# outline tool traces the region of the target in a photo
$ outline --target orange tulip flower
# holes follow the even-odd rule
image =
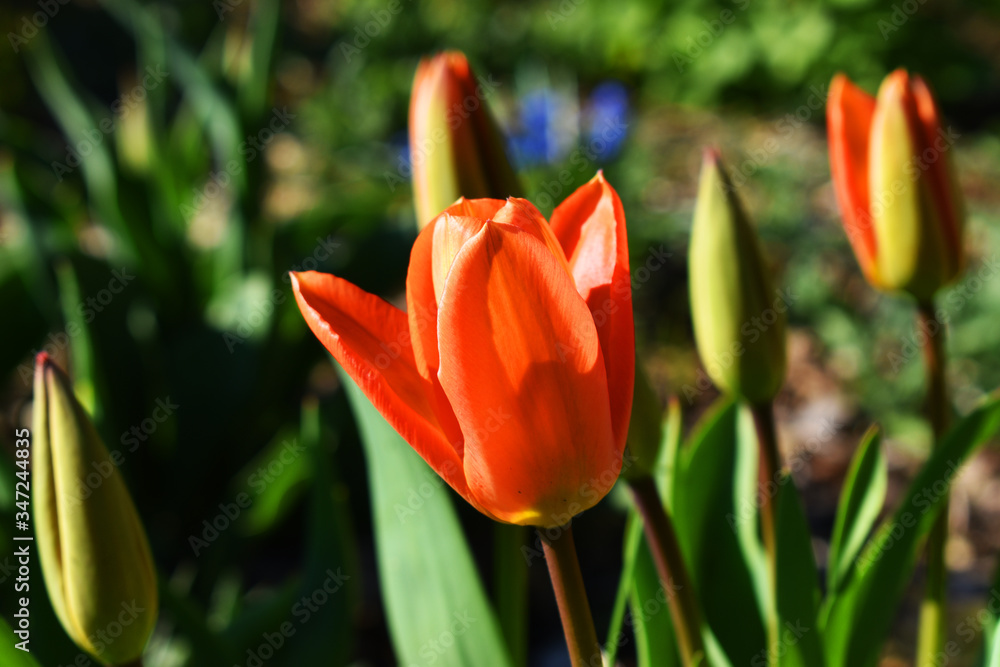
[[[291,274],[296,300],[309,326],[388,421],[450,486],[484,514],[502,522],[550,527],[566,524],[572,516],[593,506],[611,489],[620,471],[631,409],[635,358],[630,276],[624,215],[618,195],[600,173],[555,209],[551,224],[525,199],[459,199],[422,230],[412,249],[406,285],[407,313],[333,275],[309,272]]]
[[[960,272],[963,260],[961,242],[963,219],[962,208],[950,161],[951,136],[942,129],[941,118],[931,91],[923,79],[899,69],[884,79],[876,99],[851,83],[843,73],[835,77],[831,85],[827,111],[832,176],[847,234],[867,280],[874,286],[884,290],[904,290],[925,301]]]

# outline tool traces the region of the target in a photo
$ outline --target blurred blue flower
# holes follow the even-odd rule
[[[606,81],[594,88],[587,101],[584,114],[585,122],[585,141],[598,162],[603,162],[615,156],[619,151],[627,135],[626,130],[630,110],[627,90],[620,81]]]
[[[606,81],[595,87],[584,103],[582,118],[575,101],[563,91],[547,87],[535,90],[523,96],[519,103],[519,113],[509,133],[508,148],[517,168],[559,163],[565,159],[574,146],[582,146],[589,160],[600,163],[616,156],[627,135],[626,129],[630,110],[627,89],[619,81]]]
[[[564,120],[565,103],[553,89],[546,88],[528,93],[520,100],[519,128],[510,137],[511,152],[518,167],[557,161],[563,152],[557,137],[557,125]]]

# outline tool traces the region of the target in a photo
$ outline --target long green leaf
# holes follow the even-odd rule
[[[659,580],[658,571],[646,541],[642,539],[639,544],[633,574],[633,583],[630,599],[631,617],[636,643],[637,662],[639,667],[670,667],[681,664],[678,652],[677,640],[671,619],[666,596],[672,594],[672,591],[665,591]],[[637,521],[633,524],[642,532],[641,522]]]
[[[527,561],[523,556],[525,547],[534,536],[534,532],[528,527],[503,524],[497,522],[494,526],[494,593],[498,619],[509,651],[515,664],[524,664],[527,658],[529,570]]]
[[[245,117],[259,121],[264,110],[270,80],[269,73],[278,25],[280,24],[280,2],[276,0],[265,0],[255,3],[248,28],[250,43],[250,56],[248,64],[240,70],[240,79],[237,83],[239,100]]]
[[[988,647],[988,651],[985,662],[985,667],[1000,667],[1000,633],[994,627],[992,639]]]
[[[330,448],[322,442],[318,404],[312,399],[303,403],[301,430],[302,443],[307,451],[306,457],[315,471],[310,497],[306,543],[306,556],[301,584],[295,598],[313,600],[316,611],[293,606],[291,620],[296,628],[295,640],[289,643],[286,654],[282,655],[282,664],[291,667],[320,662],[336,665],[348,664],[352,651],[351,617],[360,585],[359,567],[355,559],[356,547],[349,523],[344,491],[331,462]]]
[[[753,487],[756,473],[756,447],[752,429],[737,429],[738,408],[728,401],[713,409],[692,436],[675,473],[671,508],[678,536],[708,624],[731,663],[748,664],[767,644],[754,578],[757,570],[754,554],[746,550],[740,535],[742,531],[755,531],[756,514],[746,512],[753,502],[745,495],[747,486]]]
[[[769,648],[781,667],[822,667],[826,664],[817,618],[820,599],[819,578],[812,549],[808,526],[794,482],[787,475],[777,490],[777,604],[780,627],[780,645]]]
[[[66,73],[66,68],[58,60],[55,48],[44,33],[39,35],[25,55],[25,63],[39,93],[72,146],[83,145],[93,147],[82,158],[79,165],[92,205],[102,220],[117,235],[122,259],[134,263],[138,256],[133,230],[126,223],[118,204],[117,178],[113,158],[106,142],[93,140],[93,132],[99,133],[97,120],[77,94]],[[65,160],[64,168],[71,170],[72,166]]]
[[[627,517],[623,541],[623,562],[621,574],[614,604],[612,610],[607,637],[605,644],[605,652],[608,664],[615,665],[618,649],[624,642],[624,634],[623,627],[627,609],[633,589],[633,578],[640,545],[643,540],[643,532],[638,513],[633,507]]]
[[[628,636],[623,630],[626,611],[631,602],[632,608],[631,623],[636,626],[633,633],[637,641],[640,664],[648,664],[657,654],[656,641],[647,641],[651,631],[655,636],[659,622],[647,629],[644,615],[635,607],[657,590],[649,588],[648,572],[636,575],[637,561],[642,551],[648,552],[640,517],[634,507],[628,513],[623,544],[623,565],[605,646],[607,664],[615,664],[618,650]],[[668,403],[667,415],[661,423],[661,446],[653,471],[653,475],[662,498],[666,501],[670,501],[674,472],[678,466],[682,428],[682,416],[679,401],[673,396]],[[663,660],[677,660],[676,642],[671,641],[664,644],[668,647]],[[672,625],[668,631],[673,638]]]
[[[3,618],[0,618],[0,663],[6,667],[39,667],[39,664],[29,652],[22,651],[14,646],[21,641],[7,624]],[[30,647],[30,641],[28,645]]]
[[[1000,667],[1000,605],[1000,565],[995,570],[992,586],[989,591],[984,610],[980,614],[977,619],[982,625],[983,643],[977,667]],[[982,616],[984,612],[989,617],[984,620]],[[967,638],[966,643],[973,639]]]
[[[511,663],[495,615],[488,601],[444,483],[378,413],[354,382],[341,370],[340,374],[357,421],[367,457],[379,574],[390,630],[399,664],[426,664],[433,658],[434,664],[444,667],[509,667]]]
[[[949,492],[952,479],[963,462],[976,448],[1000,429],[1000,392],[994,392],[981,406],[961,421],[948,433],[914,480],[905,499],[890,521],[883,525],[861,553],[854,573],[842,593],[827,600],[828,612],[820,617],[827,619],[823,632],[828,664],[864,667],[874,665],[900,599],[911,577],[918,550]]]
[[[877,519],[885,500],[888,484],[888,469],[881,442],[880,430],[874,426],[865,433],[854,456],[842,490],[829,550],[827,581],[827,590],[837,592],[853,567],[855,560]]]

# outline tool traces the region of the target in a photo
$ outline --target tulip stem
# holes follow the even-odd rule
[[[527,543],[530,533],[526,527],[522,526],[494,523],[494,589],[496,600],[498,619],[514,665],[522,665],[527,664],[528,566],[522,552]]]
[[[775,649],[780,645],[778,608],[777,527],[775,504],[775,495],[769,490],[777,487],[780,473],[780,456],[778,450],[773,408],[773,404],[769,402],[764,404],[750,406],[756,430],[759,449],[758,478],[758,495],[760,506],[761,533],[768,565],[770,602],[767,622],[768,636],[768,656],[776,655]]]
[[[702,664],[705,660],[705,649],[701,633],[702,617],[698,601],[680,549],[680,545],[670,517],[663,505],[653,478],[647,475],[631,481],[630,486],[635,503],[642,517],[646,537],[664,590],[677,636],[683,664],[687,666]]]
[[[933,667],[944,648],[945,639],[947,566],[945,560],[945,547],[948,535],[949,504],[946,499],[933,525],[926,544],[926,582],[920,613],[917,658],[917,667]],[[936,320],[933,302],[925,302],[918,305],[918,324],[923,333],[923,353],[925,361],[927,381],[927,391],[925,401],[925,414],[933,429],[935,448],[948,427],[949,421],[948,397],[945,377],[944,324]]]
[[[539,528],[538,532],[543,548],[561,618],[572,667],[602,667],[603,659],[583,581],[570,523],[553,529]]]

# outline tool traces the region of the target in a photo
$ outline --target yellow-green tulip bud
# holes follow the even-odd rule
[[[689,250],[689,269],[690,297],[696,343],[704,365],[710,377],[720,389],[754,404],[766,403],[774,397],[782,385],[786,366],[785,301],[779,297],[773,288],[758,240],[716,152],[706,151],[702,169]]]
[[[33,416],[33,515],[43,577],[54,609],[66,632],[78,646],[105,664],[124,665],[135,661],[142,653],[154,627],[159,605],[155,569],[143,526],[119,472],[83,408],[75,397],[69,379],[44,352],[36,358]],[[100,482],[87,481],[99,470]]]
[[[410,154],[417,221],[421,229],[462,196],[467,199],[486,198],[504,199],[522,194],[518,179],[506,155],[502,136],[486,105],[486,98],[492,90],[477,80],[464,54],[453,50],[421,61],[417,70],[412,90],[409,115]]]

